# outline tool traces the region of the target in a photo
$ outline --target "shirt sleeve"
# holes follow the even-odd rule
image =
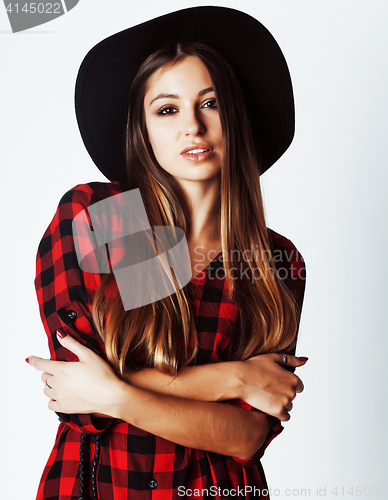
[[[279,277],[285,285],[290,291],[294,300],[298,323],[298,330],[299,326],[305,289],[306,277],[306,270],[303,258],[292,242],[284,237],[269,229],[272,245],[272,253],[275,266]],[[265,441],[259,450],[248,460],[233,459],[247,466],[254,466],[256,462],[263,456],[266,449],[273,439],[279,435],[284,429],[279,419],[267,414],[271,427]],[[251,411],[260,411],[241,400],[234,400],[233,404]],[[285,354],[295,355],[295,349],[296,345]],[[296,370],[290,367],[289,370],[293,372]]]
[[[233,457],[234,460],[241,463],[245,466],[255,466],[257,461],[263,456],[265,451],[267,447],[275,437],[279,435],[284,429],[279,419],[270,415],[266,414],[267,417],[270,423],[270,429],[266,438],[263,444],[250,459],[242,459],[235,457]],[[234,400],[229,402],[235,405],[246,410],[250,411],[261,412],[244,401],[240,400]]]
[[[72,230],[72,223],[75,216],[94,202],[98,201],[91,185],[86,184],[77,186],[65,194],[61,200],[57,210],[39,245],[37,256],[35,285],[41,318],[47,335],[51,359],[71,362],[79,360],[75,355],[60,345],[56,336],[56,330],[61,329],[81,343],[91,349],[102,357],[106,359],[104,345],[93,325],[91,314],[91,303],[95,292],[101,281],[100,274],[83,272],[79,265],[75,248]],[[106,429],[113,423],[115,419],[93,418],[89,414],[71,415],[58,413],[59,419],[74,429],[84,433],[93,433],[100,432]]]

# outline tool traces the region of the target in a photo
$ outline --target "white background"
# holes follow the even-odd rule
[[[294,85],[296,108],[296,137],[285,156],[262,177],[269,226],[290,238],[304,255],[308,270],[308,281],[297,353],[310,357],[306,366],[298,371],[305,383],[305,391],[296,399],[291,421],[285,424],[285,431],[269,447],[263,461],[273,498],[287,494],[291,499],[308,495],[300,490],[310,488],[310,497],[351,498],[348,488],[360,486],[363,497],[387,495],[387,432],[385,427],[388,350],[386,334],[387,233],[387,163],[386,156],[388,103],[387,26],[388,2],[384,0],[226,0],[212,4],[235,7],[257,17],[276,37],[288,61]],[[0,4],[1,200],[1,303],[2,307],[1,336],[1,497],[8,500],[33,499],[45,464],[54,441],[58,420],[47,408],[39,373],[23,361],[27,355],[48,356],[46,339],[40,319],[33,285],[36,249],[63,193],[78,183],[104,179],[90,159],[80,137],[74,113],[73,94],[78,67],[87,51],[102,39],[114,33],[167,12],[208,2],[176,1],[83,0],[67,14],[47,24],[16,34],[11,32],[5,10]],[[331,494],[336,485],[339,496]]]

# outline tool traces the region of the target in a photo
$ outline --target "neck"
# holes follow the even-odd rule
[[[220,182],[218,177],[211,182],[201,183],[191,182],[182,186],[187,196],[189,212],[188,217],[188,233],[186,237],[188,241],[194,241],[200,243],[208,241],[220,240],[220,220],[219,197]]]

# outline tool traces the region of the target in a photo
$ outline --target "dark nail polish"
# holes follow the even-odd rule
[[[28,363],[29,363],[29,359],[28,357],[24,360]]]
[[[58,336],[62,339],[66,337],[67,334],[60,330],[57,330],[56,332]]]
[[[310,358],[306,357],[298,357],[299,360],[303,362],[308,360]]]

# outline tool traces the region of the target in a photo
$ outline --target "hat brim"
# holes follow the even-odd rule
[[[91,157],[101,172],[111,181],[127,182],[124,150],[128,92],[132,81],[143,61],[152,53],[169,42],[193,41],[200,42],[215,48],[228,61],[235,71],[244,93],[250,118],[254,140],[260,150],[263,164],[262,172],[268,169],[288,148],[294,136],[294,101],[290,75],[285,59],[279,46],[268,30],[257,20],[245,13],[225,7],[193,7],[168,14],[120,32],[102,41],[90,50],[81,64],[76,82],[75,97],[76,116],[83,141]]]

